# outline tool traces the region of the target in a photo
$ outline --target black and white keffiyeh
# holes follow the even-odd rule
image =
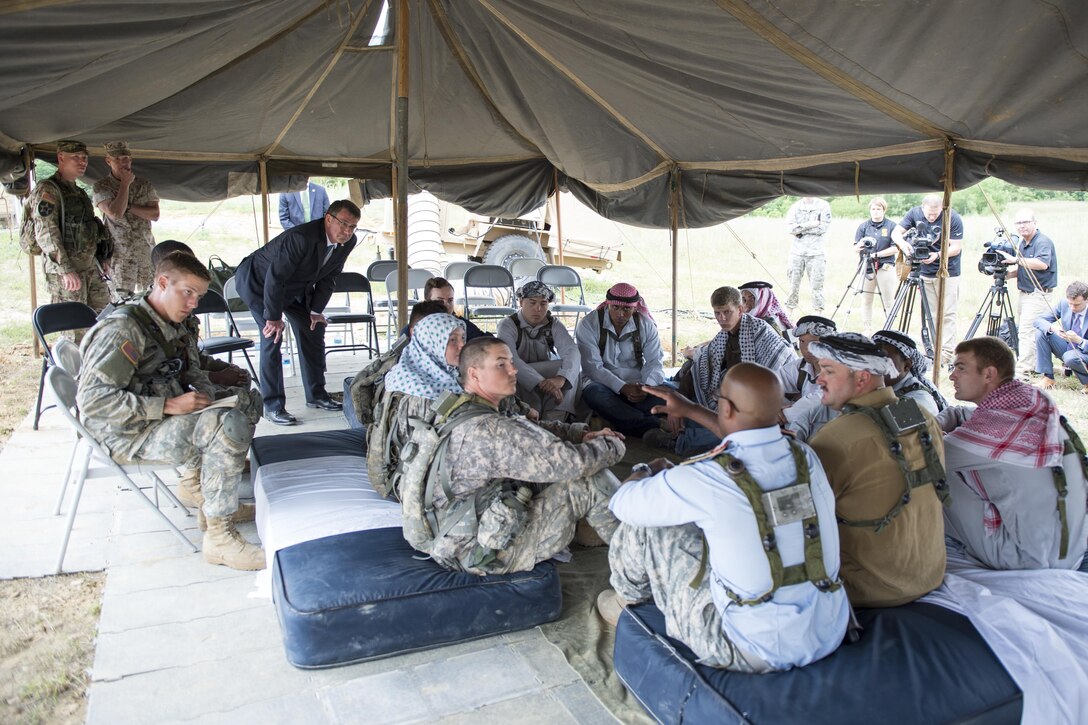
[[[809,345],[810,354],[819,359],[829,359],[841,364],[852,370],[859,371],[867,371],[876,375],[893,378],[898,375],[898,371],[889,357],[866,336],[856,333],[846,332],[823,336]]]
[[[813,335],[821,337],[835,333],[837,328],[833,321],[824,317],[812,315],[808,315],[799,319],[792,332],[793,338],[798,338],[804,335]]]
[[[875,344],[887,344],[900,352],[908,363],[910,373],[933,397],[940,409],[947,407],[947,401],[933,383],[927,377],[931,364],[930,360],[919,350],[916,343],[911,337],[894,330],[881,330],[873,335],[872,339]]]
[[[717,395],[726,370],[725,357],[730,335],[738,334],[742,362],[757,363],[775,371],[795,358],[793,352],[783,337],[764,321],[745,313],[741,315],[740,323],[734,333],[721,330],[708,344],[697,349],[693,357],[692,372],[694,379],[697,403],[716,411],[718,402]]]

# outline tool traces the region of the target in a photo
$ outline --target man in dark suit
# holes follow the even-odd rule
[[[330,205],[330,200],[324,187],[309,180],[304,191],[280,194],[279,201],[279,218],[284,231],[294,227],[319,218],[325,214]]]
[[[325,387],[324,331],[327,320],[322,313],[333,294],[335,276],[342,271],[345,261],[356,243],[355,230],[360,217],[360,209],[351,201],[341,200],[332,204],[324,216],[286,231],[243,260],[236,271],[237,291],[248,307],[264,338],[260,347],[260,381],[265,417],[275,424],[292,425],[299,421],[286,411],[282,369],[281,343],[287,317],[300,346],[302,379],[308,407],[339,411],[341,405],[330,399]]]
[[[1055,386],[1052,356],[1061,358],[1066,368],[1075,374],[1083,387],[1082,392],[1088,393],[1088,342],[1085,338],[1088,333],[1088,284],[1075,280],[1066,288],[1066,299],[1059,302],[1052,312],[1038,317],[1033,324],[1037,330],[1035,371],[1043,375],[1038,385],[1045,390]]]

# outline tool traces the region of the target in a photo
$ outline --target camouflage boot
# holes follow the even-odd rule
[[[185,468],[182,473],[179,480],[177,494],[179,500],[188,507],[200,509],[204,501],[204,497],[201,490],[201,468]]]
[[[238,508],[230,518],[232,524],[246,523],[255,521],[255,504],[245,503],[240,503]],[[201,507],[197,507],[198,526],[200,531],[207,531],[207,519]]]
[[[265,561],[263,549],[246,541],[236,530],[230,518],[226,517],[209,517],[207,521],[208,528],[204,535],[202,548],[205,561],[212,564],[224,565],[237,570],[260,570],[265,568]]]

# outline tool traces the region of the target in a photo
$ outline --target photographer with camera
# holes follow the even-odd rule
[[[867,266],[860,290],[865,294],[862,309],[864,331],[867,336],[872,330],[872,314],[875,292],[878,288],[885,312],[890,305],[895,296],[897,284],[895,269],[896,248],[893,244],[891,236],[896,224],[886,217],[887,201],[879,196],[870,200],[869,206],[870,220],[863,223],[856,229],[854,249],[861,255],[869,255],[871,259],[871,266]]]
[[[1031,209],[1025,208],[1017,211],[1014,223],[1021,239],[1018,256],[992,244],[990,250],[997,252],[1009,269],[1007,278],[1016,278],[1019,292],[1018,315],[1023,327],[1019,340],[1016,372],[1019,377],[1024,378],[1034,372],[1036,359],[1036,340],[1029,327],[1038,317],[1048,314],[1053,309],[1051,293],[1056,286],[1058,267],[1054,243],[1048,236],[1038,231],[1035,216]]]
[[[924,197],[921,204],[911,209],[892,231],[892,241],[910,259],[915,253],[914,246],[904,238],[908,230],[916,230],[917,235],[914,244],[924,246],[930,252],[922,261],[920,273],[926,299],[930,308],[935,312],[938,308],[938,295],[937,276],[940,264],[940,242],[943,220],[943,202],[939,195],[931,194]],[[964,230],[961,215],[950,209],[950,230],[947,247],[948,265],[948,277],[945,282],[945,295],[942,340],[940,345],[942,366],[951,363],[957,334],[957,308],[959,296],[960,257]]]

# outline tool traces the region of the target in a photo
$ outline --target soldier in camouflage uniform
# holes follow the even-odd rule
[[[812,291],[813,305],[816,313],[820,314],[824,307],[824,296],[823,291],[826,259],[824,241],[832,219],[829,203],[819,198],[804,197],[791,206],[787,214],[786,223],[790,233],[794,238],[791,248],[788,266],[789,292],[786,305],[791,317],[798,303],[800,285],[802,277],[807,272]]]
[[[88,160],[86,146],[82,142],[66,140],[57,143],[57,173],[34,188],[28,205],[34,217],[34,236],[42,251],[42,265],[52,302],[75,301],[87,304],[98,313],[110,302],[109,292],[95,262],[108,263],[108,249],[101,224],[95,216],[90,198],[74,182],[86,172]]]
[[[189,337],[183,323],[207,289],[210,276],[199,260],[184,254],[171,254],[157,266],[152,290],[134,305],[124,305],[89,331],[81,349],[84,361],[78,389],[78,405],[88,429],[100,439],[119,463],[169,462],[201,469],[202,509],[208,520],[202,548],[205,561],[251,571],[265,566],[262,549],[245,541],[234,528],[231,518],[238,508],[238,487],[255,424],[238,407],[205,409],[214,401],[203,391],[215,390],[204,372],[189,363]]]
[[[576,522],[584,517],[603,539],[610,539],[618,523],[608,510],[608,501],[619,482],[606,468],[618,462],[626,452],[620,435],[608,430],[586,433],[583,426],[569,431],[579,443],[565,441],[521,416],[500,415],[498,403],[515,392],[517,376],[510,349],[499,340],[485,336],[469,342],[462,351],[460,369],[469,404],[487,409],[482,414],[452,429],[444,465],[448,468],[450,499],[441,488],[436,489],[433,502],[440,516],[459,502],[476,499],[478,515],[477,535],[447,534],[434,542],[432,557],[447,568],[485,574],[525,571],[561,552],[574,538]],[[499,508],[519,505],[513,501],[520,500],[520,522],[511,528]]]
[[[126,294],[147,288],[152,276],[151,250],[155,243],[150,224],[159,219],[159,197],[150,182],[133,174],[131,153],[126,141],[116,141],[105,144],[106,162],[112,172],[95,183],[93,190],[93,204],[103,212],[105,223],[113,242],[112,276],[119,293]]]

